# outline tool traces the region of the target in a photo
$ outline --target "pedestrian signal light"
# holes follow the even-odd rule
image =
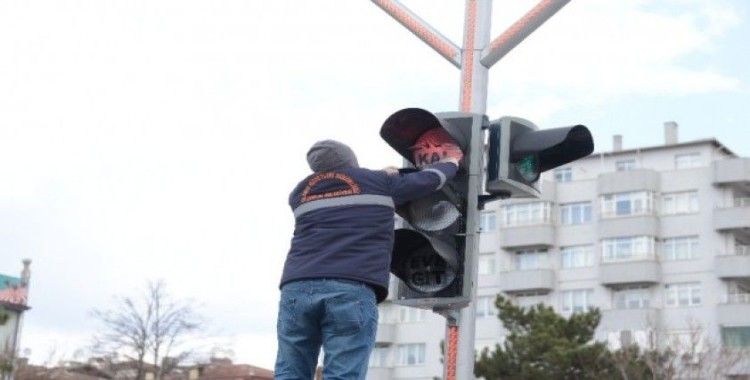
[[[490,123],[488,159],[485,187],[488,193],[501,195],[507,197],[540,197],[538,179],[542,172],[558,167],[591,154],[594,149],[593,139],[588,129],[582,125],[541,130],[530,121],[515,117],[504,117]]]

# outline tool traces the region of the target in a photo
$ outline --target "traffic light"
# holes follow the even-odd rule
[[[381,137],[402,156],[409,167],[402,169],[403,173],[417,170],[413,166],[421,166],[441,159],[440,154],[414,156],[412,149],[421,137],[441,130],[446,131],[465,154],[457,175],[445,184],[440,191],[398,207],[396,211],[402,220],[402,226],[396,229],[392,257],[391,272],[400,279],[395,302],[403,305],[427,308],[459,308],[468,304],[471,281],[467,280],[471,266],[467,264],[467,254],[472,244],[476,244],[477,203],[479,187],[478,174],[481,169],[481,141],[481,128],[488,120],[482,115],[455,112],[434,114],[422,109],[408,108],[396,112],[385,121],[380,132]]]
[[[568,127],[539,130],[537,126],[528,120],[515,117],[503,117],[489,124],[488,159],[485,188],[488,193],[509,197],[539,197],[540,193],[537,182],[541,173],[589,155],[593,152],[594,146],[591,134],[585,126],[579,125]]]

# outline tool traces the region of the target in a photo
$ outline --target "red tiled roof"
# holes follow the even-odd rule
[[[63,368],[54,368],[50,369],[42,367],[31,366],[27,367],[21,367],[16,374],[16,379],[19,380],[53,379],[58,380],[105,380],[110,379],[107,377],[101,377],[94,375],[72,372],[70,372]]]
[[[26,305],[28,292],[26,287],[17,286],[13,286],[0,290],[0,302],[18,305]]]
[[[273,379],[273,371],[250,365],[223,365],[207,366],[200,380],[258,380]]]

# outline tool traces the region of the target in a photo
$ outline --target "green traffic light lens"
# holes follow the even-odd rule
[[[538,159],[534,154],[525,156],[518,161],[515,165],[518,172],[522,177],[522,178],[528,182],[533,182],[537,180],[539,176],[539,164]]]

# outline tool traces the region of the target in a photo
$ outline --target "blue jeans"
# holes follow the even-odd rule
[[[295,280],[282,286],[277,325],[278,349],[275,370],[275,380],[308,380],[313,379],[321,346],[324,352],[323,375],[324,380],[346,380],[365,379],[370,354],[374,344],[378,318],[378,313],[374,291],[369,286],[355,281],[332,279]]]

